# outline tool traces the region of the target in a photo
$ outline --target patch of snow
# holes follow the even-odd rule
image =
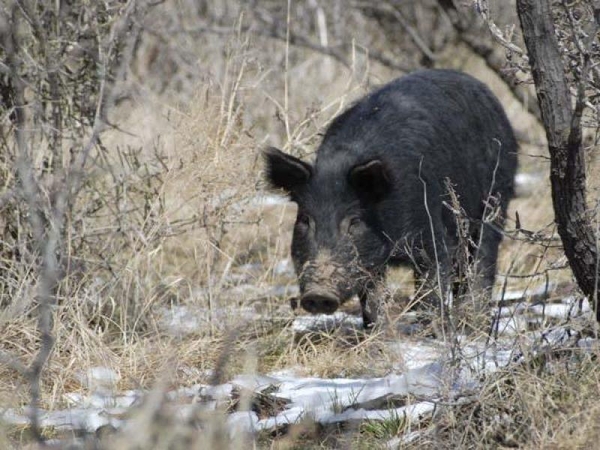
[[[515,177],[515,188],[517,196],[525,196],[533,193],[534,189],[547,178],[543,173],[538,172],[534,173],[518,173]]]
[[[125,409],[131,406],[142,397],[142,392],[133,390],[129,390],[117,395],[108,394],[104,391],[96,391],[89,395],[84,395],[80,393],[68,393],[64,395],[65,400],[71,404],[81,407],[106,408],[118,408]]]
[[[580,348],[587,350],[593,350],[598,351],[599,347],[599,343],[598,340],[590,337],[586,337],[581,339],[577,342],[577,346]]]
[[[402,340],[402,341],[389,344],[389,348],[395,352],[401,361],[394,365],[394,369],[401,371],[413,369],[432,363],[440,359],[446,350],[446,347],[438,342],[430,340],[412,340],[408,341]]]
[[[242,374],[233,378],[231,382],[233,385],[257,392],[260,392],[265,389],[272,386],[276,386],[279,384],[279,380],[275,377],[255,374]]]
[[[436,396],[444,387],[440,376],[443,368],[441,364],[430,364],[399,375],[389,375],[385,377],[353,379],[339,378],[333,379],[280,377],[279,382],[279,390],[272,395],[289,401],[287,408],[276,416],[262,420],[259,424],[261,429],[275,428],[285,423],[294,423],[307,415],[321,423],[330,423],[350,420],[384,420],[398,414],[415,417],[419,414],[425,414],[432,406],[427,402],[394,409],[382,409],[391,398],[402,398],[412,395],[422,397]]]
[[[576,312],[573,308],[569,305],[558,303],[552,303],[548,304],[540,304],[532,305],[528,310],[533,313],[543,317],[566,318],[570,316],[574,316]]]
[[[573,337],[572,331],[563,327],[559,327],[550,330],[546,333],[543,333],[543,344],[549,344],[555,346],[559,346],[568,342]]]
[[[513,291],[499,292],[492,296],[495,302],[505,301],[509,301],[524,300],[528,298],[532,298],[541,297],[545,296],[550,293],[555,289],[555,285],[552,283],[550,283],[546,286],[545,284],[541,284],[532,289],[519,290]],[[502,278],[502,275],[498,274],[498,278]]]
[[[234,412],[228,415],[227,420],[228,429],[231,437],[237,436],[241,433],[248,434],[255,432],[258,427],[259,419],[256,413],[252,411],[243,411],[239,412]]]
[[[192,417],[198,410],[213,411],[220,405],[229,404],[237,386],[255,392],[265,392],[272,397],[286,400],[285,408],[261,420],[254,411],[239,411],[227,415],[227,427],[231,436],[264,430],[272,431],[283,425],[296,423],[302,420],[312,420],[324,424],[368,420],[385,420],[400,418],[416,422],[432,415],[437,399],[458,396],[478,388],[483,373],[490,373],[520,359],[521,355],[511,342],[490,344],[469,342],[466,338],[460,342],[456,361],[449,361],[449,344],[413,340],[395,344],[403,350],[403,358],[410,360],[402,372],[376,378],[341,378],[325,379],[313,377],[296,377],[293,373],[282,371],[268,375],[240,374],[228,383],[212,386],[197,384],[167,392],[166,398],[175,404],[173,414],[182,419]],[[64,411],[40,412],[41,426],[92,432],[105,425],[119,427],[123,423],[119,417],[143,395],[138,391],[127,391],[119,394],[109,395],[95,392],[87,396],[76,392],[65,396],[74,407]],[[572,335],[567,328],[558,327],[545,334],[543,343],[556,344],[566,343]],[[0,416],[1,421],[14,424],[28,424],[28,416],[7,409]],[[580,340],[580,346],[588,348],[599,345],[596,339]],[[423,401],[390,408],[394,402],[408,401],[416,397]],[[401,446],[404,441],[390,441],[390,446]],[[533,346],[532,351],[545,351],[540,347]]]
[[[18,425],[25,425],[29,424],[29,418],[23,415],[18,414],[14,409],[11,408],[0,411],[0,419],[4,422],[9,424]]]
[[[451,343],[413,337],[386,344],[398,360],[389,375],[373,378],[324,378],[298,376],[303,367],[292,367],[268,374],[239,374],[227,383],[214,386],[198,384],[171,390],[164,397],[177,420],[193,418],[199,410],[215,411],[232,404],[241,388],[276,400],[277,408],[269,418],[255,411],[238,411],[227,414],[226,427],[231,437],[255,433],[260,430],[273,431],[284,425],[309,419],[324,424],[370,420],[388,420],[396,418],[417,422],[432,415],[439,399],[459,398],[480,388],[482,376],[522,360],[524,355],[547,351],[548,347],[568,344],[573,349],[578,334],[563,326],[528,331],[533,322],[542,322],[544,317],[568,318],[591,311],[588,302],[579,309],[579,300],[573,297],[545,305],[517,300],[545,294],[546,286],[526,292],[510,292],[504,297],[518,301],[501,308],[497,307],[499,339],[478,341],[463,335]],[[92,432],[105,425],[121,427],[123,414],[140,400],[145,393],[134,390],[117,393],[113,391],[119,381],[119,374],[110,368],[99,366],[80,372],[79,378],[87,393],[66,393],[65,398],[72,407],[65,410],[39,412],[41,426]],[[240,321],[260,320],[261,316],[252,308],[241,307],[206,309],[183,306],[176,306],[162,311],[162,325],[179,333],[185,331],[194,332],[208,326],[239,326]],[[297,316],[291,327],[295,334],[338,330],[363,331],[362,318],[341,312],[330,315]],[[29,423],[27,413],[9,409],[0,412],[0,421],[20,425]],[[398,448],[418,439],[422,432],[416,431],[388,441],[387,448]],[[577,341],[576,346],[585,349],[598,349],[598,340],[587,337]]]
[[[290,258],[286,258],[279,261],[274,265],[273,270],[273,274],[276,276],[294,276],[295,274],[294,268]]]
[[[303,368],[299,366],[293,366],[287,368],[281,369],[277,371],[270,372],[268,375],[272,377],[279,378],[288,377],[286,378],[291,378],[298,377],[298,374],[303,372]]]
[[[536,324],[541,325],[545,319],[549,318],[560,319],[574,318],[584,315],[589,315],[592,311],[586,298],[582,300],[574,297],[567,297],[559,303],[553,302],[539,302],[532,304],[525,302],[514,303],[506,306],[494,308],[493,311],[496,316],[498,329],[500,333],[509,334],[514,334],[531,330],[531,326]]]
[[[82,385],[90,389],[94,389],[101,387],[112,389],[114,388],[120,379],[120,375],[117,372],[110,368],[102,366],[90,367],[85,371],[80,371],[76,376]]]
[[[419,430],[415,431],[409,432],[401,436],[396,437],[392,439],[387,442],[385,448],[391,450],[395,450],[403,447],[413,442],[423,435],[423,432]]]
[[[203,397],[207,397],[216,400],[225,400],[230,398],[233,390],[233,384],[229,383],[213,386],[204,386],[200,388],[200,395]]]
[[[515,185],[524,185],[537,183],[545,179],[545,175],[539,171],[535,173],[518,173],[515,177]]]
[[[111,416],[111,412],[101,408],[88,408],[74,408],[49,412],[40,410],[39,415],[39,423],[41,428],[47,428],[51,427],[60,430],[82,430],[88,432],[94,432],[99,428],[105,425],[111,425],[117,427],[121,426],[121,420]],[[4,422],[12,424],[29,424],[29,419],[27,416],[15,413],[13,410],[7,410],[0,417]]]
[[[360,421],[368,420],[375,421],[383,421],[392,420],[398,418],[415,422],[422,420],[426,417],[430,417],[435,408],[435,404],[431,402],[420,402],[415,404],[397,408],[373,410],[357,409],[349,409],[341,413],[331,415],[320,418],[319,422],[325,424],[332,423]]]
[[[475,388],[479,383],[481,375],[494,372],[501,368],[505,367],[515,360],[516,356],[521,354],[514,348],[514,345],[506,344],[506,347],[499,347],[499,345],[488,346],[484,343],[476,343],[467,345],[461,349],[460,359],[462,363],[462,368],[460,382],[461,386],[456,386],[459,390],[463,388]]]
[[[294,320],[292,327],[293,332],[297,334],[303,334],[313,332],[330,332],[342,328],[348,330],[352,330],[363,331],[363,322],[361,317],[350,315],[344,312],[338,311],[333,314],[327,315],[328,314],[307,315],[297,316]]]
[[[296,408],[291,408],[273,417],[262,419],[258,422],[257,427],[258,430],[275,430],[284,425],[299,423],[302,419],[309,415],[302,407],[294,407]]]
[[[274,286],[267,291],[268,297],[278,297],[295,296],[299,294],[299,289],[297,285],[278,285]]]
[[[175,400],[180,399],[193,398],[197,397],[201,394],[202,390],[205,386],[200,384],[193,384],[195,385],[189,386],[180,387],[174,390],[170,391],[166,394],[168,399]]]
[[[261,263],[247,263],[241,265],[237,267],[237,271],[238,270],[242,272],[260,272],[264,269]]]
[[[256,196],[251,200],[251,204],[255,206],[265,206],[282,205],[290,203],[290,200],[286,197],[281,195],[269,194],[262,194]]]
[[[501,317],[495,319],[494,327],[498,330],[498,333],[506,336],[509,335],[514,335],[521,332],[526,331],[529,321],[527,317],[509,312],[503,310],[507,308],[503,308],[502,315]]]
[[[250,322],[260,319],[262,316],[256,312],[253,308],[247,307],[216,308],[212,309],[192,307],[184,305],[179,305],[161,309],[159,315],[159,325],[168,332],[174,335],[180,336],[209,330],[213,327],[219,329],[225,329],[243,321]]]

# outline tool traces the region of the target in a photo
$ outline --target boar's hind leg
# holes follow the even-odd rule
[[[451,303],[452,289],[451,277],[453,272],[450,258],[445,245],[438,243],[436,249],[423,250],[420,256],[415,261],[415,276],[418,281],[420,287],[425,290],[424,302],[427,307],[434,307],[446,309],[445,306]]]
[[[491,292],[494,284],[496,272],[499,245],[502,239],[502,235],[496,230],[491,227],[484,224],[481,228],[479,239],[479,245],[474,256],[477,266],[477,272],[476,292],[478,296],[481,296],[481,304],[488,302],[491,296]]]
[[[419,322],[433,327],[434,334],[439,337],[444,337],[450,326],[451,308],[453,303],[452,282],[452,268],[446,245],[438,244],[436,250],[423,251],[415,261],[415,278],[423,296],[420,303]]]

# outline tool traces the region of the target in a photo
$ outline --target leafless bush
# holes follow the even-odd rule
[[[25,302],[33,308],[38,317],[39,349],[25,373],[29,381],[32,400],[31,417],[33,434],[39,441],[43,440],[38,424],[38,412],[42,371],[53,347],[54,310],[60,296],[69,297],[69,292],[64,292],[62,282],[73,270],[72,249],[81,243],[72,237],[78,230],[74,224],[78,216],[73,206],[87,180],[85,174],[93,152],[110,122],[108,114],[116,99],[114,87],[123,77],[130,58],[132,43],[131,35],[136,33],[134,19],[142,14],[135,4],[99,4],[82,8],[58,3],[50,5],[17,1],[5,6],[0,17],[0,36],[3,64],[0,85],[3,101],[1,131],[6,193],[2,196],[3,240],[2,255],[3,275],[0,281],[3,297],[0,302],[6,306],[13,302]],[[35,296],[29,298],[17,295],[20,282],[35,285]],[[24,274],[18,267],[28,268]]]
[[[0,390],[17,406],[27,403],[19,387],[31,385],[34,406],[62,406],[62,393],[83,388],[77,380],[76,372],[99,364],[118,368],[123,377],[118,388],[155,388],[122,433],[102,438],[102,445],[185,448],[210,442],[223,447],[246,443],[223,439],[222,413],[210,418],[200,414],[178,423],[164,396],[168,384],[207,382],[206,370],[217,368],[219,383],[243,369],[251,372],[300,367],[308,376],[384,375],[397,368],[397,357],[386,344],[399,339],[393,328],[369,337],[337,334],[301,346],[294,343],[289,328],[293,316],[284,305],[265,298],[251,299],[270,316],[262,323],[246,323],[237,316],[224,321],[234,323],[235,335],[216,317],[206,328],[176,338],[163,330],[160,316],[172,306],[192,306],[187,315],[250,301],[232,288],[241,283],[259,285],[278,280],[273,267],[286,256],[292,212],[288,206],[261,206],[259,149],[268,143],[309,159],[326,124],[359,95],[380,82],[421,66],[462,66],[468,58],[476,58],[495,73],[522,76],[526,61],[507,44],[523,47],[510,25],[515,15],[508,2],[491,5],[490,20],[497,24],[502,38],[488,33],[487,23],[461,2],[424,1],[347,2],[341,1],[220,1],[64,3],[16,0],[0,8],[0,213]],[[551,226],[532,232],[552,220],[548,202],[516,199],[501,265],[504,283],[527,287],[549,274],[562,281],[570,276],[548,271],[563,267]],[[279,443],[320,445],[329,437],[292,430]],[[386,304],[392,326],[406,311]],[[45,431],[36,426],[35,407],[31,413],[37,440],[43,441]],[[468,405],[452,416],[463,425]],[[348,442],[365,442],[362,435],[348,432]],[[496,397],[487,412],[501,411],[501,400]],[[482,428],[473,424],[466,439],[475,438]],[[508,53],[513,63],[505,72],[504,56]],[[449,441],[459,443],[459,425]],[[463,261],[466,277],[471,277],[468,261]],[[514,209],[519,209],[521,220],[514,223]],[[12,440],[0,434],[0,445]],[[242,273],[243,265],[257,272]],[[264,437],[269,446],[275,437]]]

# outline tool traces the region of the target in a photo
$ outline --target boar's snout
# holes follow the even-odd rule
[[[321,313],[330,314],[336,311],[340,304],[339,298],[327,292],[311,291],[304,294],[301,299],[300,304],[302,308],[309,312],[314,314]]]

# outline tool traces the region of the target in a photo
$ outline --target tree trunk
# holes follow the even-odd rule
[[[517,0],[517,10],[529,56],[529,60],[548,143],[551,162],[550,178],[555,219],[567,259],[580,288],[588,298],[596,313],[596,319],[600,322],[600,308],[598,308],[598,255],[595,235],[586,204],[586,180],[582,139],[581,116],[583,108],[583,98],[578,99],[576,106],[572,108],[572,100],[566,79],[560,51],[554,28],[550,0]]]

